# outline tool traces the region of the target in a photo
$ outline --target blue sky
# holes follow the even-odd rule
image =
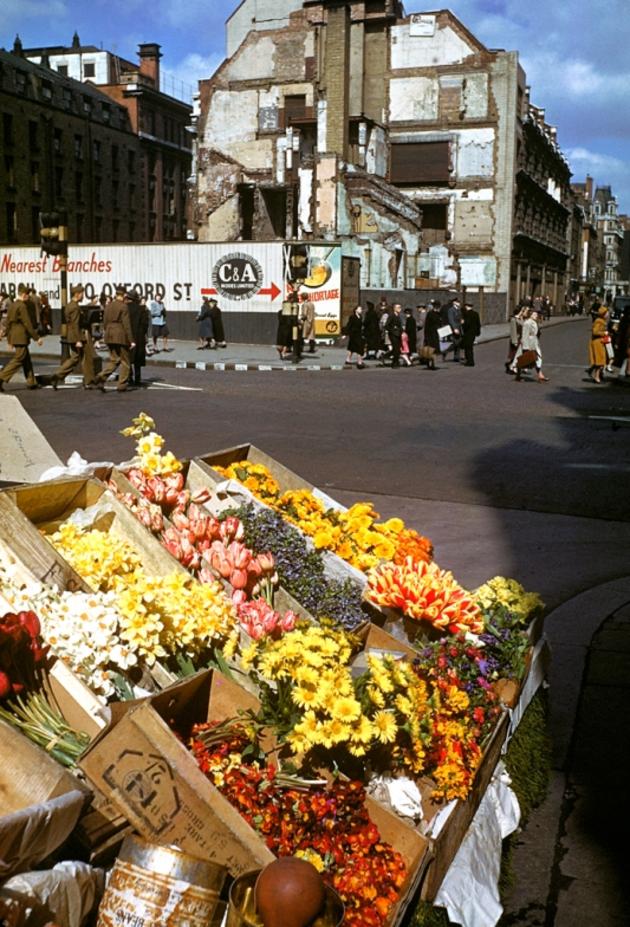
[[[630,212],[630,33],[629,0],[452,0],[450,8],[476,36],[490,48],[517,49],[532,89],[532,102],[546,109],[547,119],[558,127],[558,139],[571,164],[575,180],[582,180],[588,171],[598,184],[611,184],[623,211]],[[134,61],[138,43],[156,41],[162,45],[164,73],[192,87],[200,78],[208,77],[224,57],[224,21],[237,6],[237,0],[154,0],[149,4],[144,0],[13,0],[2,0],[0,7],[0,46],[10,49],[17,31],[24,45],[69,44],[76,28],[83,43],[98,45]],[[426,11],[432,8],[416,0],[406,0],[406,12]]]

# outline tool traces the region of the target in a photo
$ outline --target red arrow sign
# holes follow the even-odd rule
[[[277,296],[280,295],[281,291],[273,281],[269,288],[260,289],[256,295],[270,296],[272,302]],[[204,296],[209,295],[217,295],[217,290],[213,288],[202,288],[200,293]]]
[[[271,297],[271,301],[274,301],[277,296],[282,292],[272,281],[270,288],[260,289],[259,291],[259,295],[268,295]]]

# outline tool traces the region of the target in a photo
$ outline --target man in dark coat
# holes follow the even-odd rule
[[[400,361],[401,345],[403,326],[403,320],[401,314],[401,305],[397,302],[393,307],[393,312],[389,317],[386,326],[386,331],[390,341],[392,352],[392,368],[400,367]]]
[[[481,331],[480,316],[474,309],[470,303],[465,303],[462,321],[462,344],[464,349],[465,359],[465,366],[474,366],[474,343],[476,338],[480,335]]]
[[[8,344],[14,348],[15,354],[0,371],[0,392],[18,370],[22,368],[27,384],[30,389],[40,388],[35,377],[29,350],[29,346],[31,339],[36,341],[38,345],[42,345],[42,340],[33,324],[27,303],[28,299],[28,287],[21,283],[18,287],[18,298],[12,302],[8,309],[6,323],[6,335]]]
[[[134,346],[130,354],[130,359],[132,370],[131,383],[138,387],[142,385],[141,376],[141,369],[146,363],[146,346],[150,315],[144,298],[139,298],[133,291],[125,297],[128,312]]]
[[[109,358],[102,371],[95,379],[95,383],[101,391],[105,392],[105,383],[108,377],[120,366],[117,388],[118,392],[127,391],[130,372],[130,350],[135,347],[127,305],[124,299],[126,292],[124,286],[116,286],[116,298],[105,307],[104,314],[104,339],[108,347],[110,354]]]
[[[51,384],[55,390],[62,381],[80,365],[82,368],[84,388],[91,389],[94,384],[94,356],[91,339],[88,333],[89,324],[87,312],[83,310],[80,305],[85,290],[81,284],[71,287],[71,301],[64,307],[65,328],[61,339],[67,350],[64,354],[65,358],[60,367],[51,375]]]
[[[366,346],[366,356],[369,358],[376,358],[381,346],[381,334],[379,324],[379,316],[372,302],[368,302],[366,312],[364,318],[364,334]]]

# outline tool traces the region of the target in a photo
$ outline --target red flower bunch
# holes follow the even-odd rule
[[[43,664],[48,648],[42,645],[40,636],[41,630],[39,619],[32,611],[22,611],[18,613],[7,613],[0,620],[0,699],[4,699],[20,693],[26,689],[31,689],[35,687],[38,670]]]
[[[251,739],[243,725],[233,724],[229,731],[215,734],[215,725],[201,723],[193,728],[191,748],[199,767],[253,828],[264,838],[267,846],[277,856],[302,855],[323,870],[323,878],[338,891],[346,907],[345,923],[350,927],[383,927],[390,909],[396,900],[407,873],[404,859],[390,845],[381,840],[377,827],[370,819],[365,802],[365,791],[362,783],[336,781],[326,787],[295,787],[272,765],[251,755]]]

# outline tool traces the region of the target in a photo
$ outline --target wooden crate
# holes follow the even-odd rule
[[[84,792],[87,800],[89,791],[70,771],[62,766],[37,745],[33,743],[12,726],[0,719],[0,737],[2,744],[2,758],[0,758],[0,816],[12,813],[76,790]]]
[[[424,901],[433,901],[442,882],[463,840],[489,784],[499,760],[508,729],[508,717],[504,714],[495,728],[485,749],[474,779],[473,785],[466,799],[456,801],[450,815],[436,838],[431,839],[431,859],[423,882],[421,895]]]
[[[101,481],[77,478],[51,481],[28,486],[14,488],[0,492],[0,519],[5,512],[10,513],[12,525],[28,533],[28,543],[22,543],[20,537],[15,544],[3,533],[2,537],[15,554],[38,579],[49,580],[42,568],[50,561],[65,563],[45,536],[52,533],[78,509],[84,509],[100,503],[109,510],[97,520],[97,526],[130,544],[142,557],[143,565],[147,573],[156,576],[164,576],[175,571],[186,572],[148,531]],[[67,566],[69,582],[64,588],[90,588]]]
[[[146,838],[158,843],[175,845],[186,851],[212,859],[226,866],[234,877],[274,859],[261,838],[247,825],[240,815],[200,771],[193,757],[169,726],[172,721],[188,730],[196,722],[234,717],[239,709],[258,708],[257,700],[217,672],[207,671],[146,700],[125,715],[94,742],[81,759],[81,767],[92,782],[117,804],[137,830]],[[399,923],[426,867],[429,851],[428,841],[386,809],[368,798],[369,813],[385,839],[403,855],[410,872],[389,922],[392,926]]]

